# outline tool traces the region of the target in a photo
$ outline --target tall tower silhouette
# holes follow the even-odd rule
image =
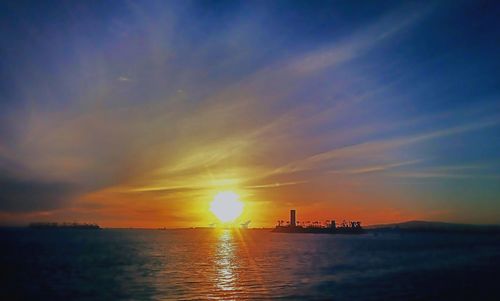
[[[290,210],[290,226],[295,227],[296,225],[296,210]]]

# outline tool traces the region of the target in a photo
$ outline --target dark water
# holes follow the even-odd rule
[[[483,235],[420,234],[384,234],[376,236],[369,234],[359,236],[291,234],[270,233],[262,230],[233,231],[227,230],[48,230],[11,229],[0,231],[0,300],[161,300],[200,299],[231,300],[235,299],[342,300],[500,300],[500,237]]]

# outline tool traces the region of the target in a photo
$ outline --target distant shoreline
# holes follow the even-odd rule
[[[36,223],[31,223],[27,226],[32,229],[69,229],[90,230],[95,230],[102,229],[99,225],[91,223],[71,223],[43,222],[34,222]]]
[[[496,224],[483,225],[473,224],[464,224],[428,221],[406,221],[408,222],[385,224],[380,224],[365,226],[364,229],[366,233],[403,232],[408,233],[412,232],[419,233],[464,233],[479,234],[483,233],[487,234],[500,233],[500,225]],[[237,228],[193,227],[187,227],[171,228],[165,227],[157,228],[135,227],[102,227],[96,224],[74,223],[32,223],[28,225],[0,225],[0,229],[15,229],[19,228],[34,229],[89,229],[112,230],[155,230],[159,231],[166,230],[217,230],[225,229],[246,231],[249,230],[255,230],[272,231],[274,227],[248,228]]]

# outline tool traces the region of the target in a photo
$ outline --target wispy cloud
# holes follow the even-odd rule
[[[400,88],[400,77],[384,78],[388,62],[410,74],[412,70],[405,65],[374,53],[398,43],[401,36],[417,28],[434,8],[412,9],[404,7],[340,35],[301,44],[292,39],[280,42],[274,37],[254,42],[254,38],[270,34],[252,13],[235,13],[231,29],[199,32],[201,20],[189,18],[189,25],[182,17],[190,11],[172,4],[171,10],[148,10],[149,6],[131,5],[131,14],[114,20],[109,32],[102,33],[105,43],[96,45],[69,30],[51,32],[51,37],[69,47],[74,56],[55,59],[50,63],[59,71],[42,76],[16,75],[16,92],[22,104],[10,107],[5,129],[11,140],[0,140],[0,175],[6,176],[4,189],[18,192],[27,187],[37,187],[32,194],[22,193],[18,207],[10,199],[0,210],[53,210],[70,207],[73,200],[103,202],[106,209],[96,206],[95,211],[125,206],[119,198],[131,200],[129,206],[147,211],[149,206],[180,208],[184,202],[193,202],[217,189],[239,189],[250,194],[282,193],[281,199],[291,203],[296,193],[322,201],[352,192],[330,185],[345,174],[369,186],[368,174],[383,177],[423,177],[453,175],[451,170],[427,170],[422,167],[444,156],[433,151],[433,147],[450,138],[459,137],[466,141],[469,134],[498,127],[500,119],[493,109],[463,118],[465,113],[452,110],[424,113],[410,110],[400,95],[412,95],[412,88]],[[49,53],[59,53],[52,45],[44,45]],[[61,193],[45,193],[51,188]]]
[[[273,173],[289,173],[312,169],[319,167],[323,167],[329,162],[333,160],[340,160],[355,159],[362,160],[381,153],[402,147],[432,139],[448,136],[481,129],[487,127],[491,127],[500,124],[498,120],[493,119],[464,125],[457,126],[425,133],[407,136],[377,140],[341,147],[336,148],[295,161],[276,169]]]
[[[408,161],[405,161],[401,162],[391,163],[375,165],[369,165],[360,167],[356,167],[348,169],[333,170],[329,171],[330,173],[349,174],[363,174],[379,172],[384,171],[398,167],[409,165],[412,165],[423,161],[421,160],[412,160]]]
[[[306,75],[315,72],[319,72],[349,61],[361,55],[392,37],[402,31],[412,26],[420,20],[431,11],[430,7],[423,10],[418,10],[411,13],[398,11],[384,17],[369,26],[351,34],[347,38],[320,49],[314,50],[302,56],[291,61],[288,66],[291,72]]]
[[[483,164],[471,164],[467,165],[436,166],[421,167],[409,171],[391,172],[387,173],[387,176],[399,178],[447,178],[454,179],[452,178],[461,179],[500,179],[500,174],[495,172],[495,166],[490,166]]]
[[[264,184],[247,186],[244,188],[251,189],[259,189],[274,188],[278,188],[292,185],[296,185],[300,184],[307,183],[307,181],[297,181],[293,182],[279,182],[267,184]]]
[[[118,81],[126,82],[131,81],[131,79],[125,76],[120,76],[119,78],[118,76]]]

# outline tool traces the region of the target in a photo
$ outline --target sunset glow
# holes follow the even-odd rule
[[[0,238],[0,300],[339,300],[500,300],[500,163],[500,0],[379,0],[375,1],[331,0],[164,0],[132,1],[0,0]]]
[[[458,23],[446,4],[432,5],[426,1],[357,4],[353,1],[298,1],[235,1],[234,6],[201,1],[147,1],[134,5],[82,1],[76,13],[71,4],[38,5],[47,18],[33,18],[40,13],[38,7],[13,3],[5,6],[6,13],[0,66],[3,71],[0,101],[0,224],[25,225],[32,221],[63,222],[94,222],[106,227],[205,227],[217,221],[251,220],[251,227],[272,227],[278,219],[286,220],[289,208],[296,208],[301,220],[353,219],[368,225],[419,219],[482,224],[500,222],[500,141],[500,105],[495,63],[499,61],[494,41],[498,39],[484,37],[494,18]],[[237,193],[246,207],[233,200],[213,200],[213,196],[226,191]],[[472,11],[457,4],[457,16]],[[468,31],[461,30],[462,24],[477,24]],[[51,16],[60,16],[56,27]]]

